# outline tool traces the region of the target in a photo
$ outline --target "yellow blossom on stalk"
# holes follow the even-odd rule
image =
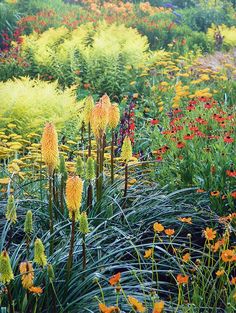
[[[11,267],[9,255],[8,255],[7,251],[3,251],[0,256],[0,282],[4,284],[8,283],[12,280],[14,279],[14,275]]]
[[[120,112],[119,108],[117,104],[113,104],[109,107],[108,112],[108,123],[109,127],[113,129],[116,128],[119,122],[120,118]]]
[[[79,211],[81,206],[82,196],[83,187],[83,183],[82,179],[78,176],[72,176],[68,178],[66,184],[66,201],[69,212],[69,215],[71,219],[72,217],[72,213],[75,213],[75,220],[78,221],[79,219],[80,212]]]
[[[127,164],[130,159],[131,159],[132,155],[132,147],[130,139],[128,136],[126,136],[123,142],[123,143],[121,151],[121,157]]]
[[[94,107],[94,101],[92,96],[91,95],[89,96],[85,99],[84,116],[84,121],[86,125],[90,123],[91,121],[92,115],[92,111]]]
[[[129,296],[128,295],[128,300],[129,302],[132,306],[135,311],[138,312],[142,313],[146,311],[146,310],[142,303],[137,300],[136,298]]]
[[[27,262],[21,262],[19,268],[20,272],[22,276],[21,275],[22,284],[23,288],[28,289],[33,286],[34,274],[34,272],[32,264],[30,262],[26,261]]]
[[[164,301],[158,301],[160,302],[156,302],[154,303],[153,312],[151,313],[162,313],[164,308]]]
[[[44,161],[48,168],[50,176],[51,174],[52,176],[53,171],[57,165],[59,156],[58,147],[58,139],[55,127],[52,123],[46,123],[43,133],[41,142],[42,156],[43,161]]]
[[[108,111],[107,107],[103,105],[101,101],[95,105],[95,106],[92,111],[92,115],[90,123],[91,123],[91,127],[94,134],[96,138],[102,137],[105,132],[108,122]]]

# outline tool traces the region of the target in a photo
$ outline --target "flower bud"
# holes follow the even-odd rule
[[[34,262],[40,266],[44,267],[47,263],[47,258],[45,254],[45,250],[44,246],[42,242],[38,237],[35,241],[34,246]]]
[[[81,215],[80,220],[80,224],[79,228],[81,233],[85,235],[86,234],[89,232],[89,229],[87,216],[86,212],[82,212]]]
[[[94,161],[92,157],[90,157],[87,159],[86,170],[86,178],[87,180],[91,180],[95,178],[95,170]]]
[[[33,218],[32,211],[30,210],[28,210],[26,214],[26,216],[24,224],[24,232],[27,234],[31,234],[33,231],[33,221],[32,216]]]
[[[6,213],[5,215],[7,220],[13,222],[11,223],[16,223],[17,219],[16,207],[15,205],[14,196],[12,195],[11,194],[8,198],[7,206],[6,209]]]

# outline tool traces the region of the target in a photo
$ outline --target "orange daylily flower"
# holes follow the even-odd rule
[[[33,286],[29,288],[29,290],[31,293],[38,294],[42,294],[43,292],[42,288],[38,286]]]
[[[129,296],[128,295],[128,300],[130,304],[131,304],[135,311],[142,313],[146,311],[146,310],[142,303],[137,300],[136,298]]]
[[[182,260],[187,263],[188,262],[190,261],[191,257],[190,253],[187,253],[182,256]]]
[[[121,277],[121,273],[119,271],[118,273],[112,276],[109,280],[110,285],[113,286],[118,284],[120,280]]]
[[[119,312],[119,308],[116,306],[107,307],[105,304],[101,303],[99,303],[99,309],[101,313],[112,313]]]
[[[236,277],[233,277],[230,282],[232,285],[236,285]]]
[[[177,281],[179,285],[183,284],[187,284],[189,279],[189,276],[187,275],[178,274],[177,277]]]
[[[151,313],[162,313],[164,308],[164,301],[158,301],[160,302],[156,302],[154,303],[153,312]]]
[[[216,236],[216,231],[215,231],[211,228],[207,227],[204,231],[203,233],[204,233],[205,238],[209,241],[214,240]]]
[[[169,237],[173,235],[174,235],[175,231],[174,229],[165,229],[164,231],[166,235],[170,236]]]
[[[227,249],[227,250],[222,251],[221,258],[223,262],[228,263],[226,262],[231,262],[236,261],[236,255],[234,250]]]
[[[179,217],[178,220],[184,223],[191,224],[192,224],[192,219],[190,216],[189,218],[185,217]]]

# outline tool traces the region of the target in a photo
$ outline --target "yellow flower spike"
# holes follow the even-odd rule
[[[42,158],[48,168],[49,172],[50,177],[51,176],[54,170],[57,165],[59,156],[58,147],[58,140],[56,130],[53,124],[51,123],[46,123],[43,133],[42,138],[41,145],[42,143]]]
[[[8,255],[7,251],[3,251],[0,256],[0,282],[4,284],[8,283],[12,280],[14,279],[14,275],[11,267],[9,255]]]
[[[109,127],[113,129],[116,128],[119,122],[120,118],[120,112],[119,108],[117,104],[113,104],[109,107],[108,112],[108,123]]]
[[[69,215],[71,219],[72,217],[72,212],[76,213],[75,214],[75,220],[77,221],[79,220],[81,203],[82,201],[83,183],[81,178],[77,176],[72,176],[68,178],[66,184],[66,201],[69,212]]]
[[[91,123],[91,127],[94,134],[96,138],[102,137],[105,132],[108,122],[108,111],[106,107],[106,106],[103,105],[101,101],[96,104],[92,111]]]
[[[130,139],[128,136],[126,136],[123,142],[122,148],[121,151],[121,156],[122,160],[126,162],[127,164],[129,161],[132,157],[132,147]]]
[[[94,101],[92,96],[91,95],[86,98],[84,104],[85,102],[84,113],[84,121],[87,126],[91,121],[93,108],[94,108]]]

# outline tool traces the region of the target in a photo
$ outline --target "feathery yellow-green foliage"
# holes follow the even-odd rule
[[[217,26],[213,24],[211,28],[208,29],[208,34],[207,32],[208,37],[212,40],[214,40],[215,31],[216,32],[220,32],[220,33],[223,37],[223,45],[227,47],[235,47],[236,45],[236,28],[235,26],[229,27],[223,24],[218,26]]]
[[[36,79],[32,80],[27,77],[19,79],[9,80],[6,82],[0,82],[0,96],[1,100],[0,111],[0,126],[5,127],[8,123],[13,122],[17,125],[18,132],[22,129],[24,134],[41,128],[44,123],[49,120],[56,124],[57,129],[63,126],[65,122],[74,118],[79,120],[78,112],[80,104],[76,102],[75,92],[72,88],[64,90],[65,91],[60,90],[57,82],[50,83]]]

